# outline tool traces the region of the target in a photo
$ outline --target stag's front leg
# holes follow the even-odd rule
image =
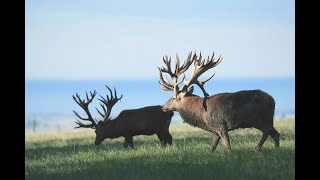
[[[224,130],[220,132],[222,140],[222,142],[228,151],[231,151],[230,139],[227,131],[225,130]]]
[[[172,137],[170,133],[168,131],[166,138],[166,143],[169,143],[167,144],[172,145]]]
[[[218,134],[214,132],[213,133],[211,147],[211,152],[214,153],[219,142],[220,138],[219,134]]]
[[[133,148],[133,137],[131,136],[126,136],[125,139],[124,145],[122,145],[126,148]]]
[[[165,136],[162,132],[158,133],[157,134],[158,139],[159,138],[161,145],[161,146],[165,146],[166,145]]]

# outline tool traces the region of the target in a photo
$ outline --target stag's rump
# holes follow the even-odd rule
[[[134,135],[151,135],[168,128],[170,124],[173,113],[171,112],[164,112],[161,107],[160,105],[156,106],[149,106],[138,109],[125,110],[120,113],[118,117],[117,127],[126,127],[124,128]]]
[[[214,105],[212,113],[214,117],[220,119],[222,116],[222,120],[226,122],[229,131],[230,130],[240,128],[249,128],[254,127],[262,130],[269,127],[273,127],[273,120],[275,105],[274,99],[270,95],[263,91],[259,90],[246,90],[233,93],[224,93],[213,96],[208,100],[215,101],[215,103],[211,103]]]

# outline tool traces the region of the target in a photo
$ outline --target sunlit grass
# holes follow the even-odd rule
[[[230,132],[232,152],[227,152],[220,142],[214,155],[210,151],[211,134],[200,129],[192,127],[186,124],[177,124],[171,125],[170,130],[174,140],[173,145],[168,147],[161,147],[156,136],[138,136],[134,137],[134,149],[127,150],[122,147],[124,138],[108,139],[98,146],[93,145],[95,134],[93,130],[75,130],[70,132],[30,133],[26,134],[25,139],[25,175],[26,179],[53,179],[57,178],[80,179],[294,179],[295,155],[295,124],[293,119],[275,120],[275,128],[281,133],[280,151],[274,151],[274,142],[270,136],[262,148],[262,152],[256,152],[255,148],[262,134],[260,131],[253,129],[241,129]]]

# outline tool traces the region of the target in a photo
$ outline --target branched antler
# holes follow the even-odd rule
[[[106,96],[107,98],[107,100],[99,94],[102,99],[98,99],[103,103],[100,103],[100,105],[102,108],[104,112],[104,114],[102,114],[96,107],[96,109],[101,116],[103,117],[103,121],[105,121],[109,120],[109,117],[111,113],[112,108],[123,96],[122,94],[119,99],[117,96],[116,90],[114,87],[114,91],[115,95],[114,97],[111,90],[108,86],[106,86],[110,92],[110,99],[108,95]],[[106,105],[106,109],[105,107]]]
[[[191,51],[181,67],[180,66],[180,60],[178,54],[176,54],[176,61],[175,68],[174,72],[172,72],[171,67],[171,56],[168,60],[168,56],[166,54],[163,58],[163,61],[165,65],[161,68],[158,67],[159,71],[160,79],[159,83],[161,88],[164,90],[169,91],[174,91],[174,95],[176,96],[180,93],[182,89],[179,89],[178,85],[182,83],[185,79],[185,77],[184,72],[187,70],[194,60],[196,56],[194,55],[192,59],[192,53]],[[163,77],[162,73],[168,73],[170,76],[172,80],[172,83],[170,83],[168,79]],[[178,77],[182,74],[183,74],[183,77],[181,81],[180,82],[176,82],[178,81]]]
[[[74,128],[81,128],[79,127],[88,128],[95,128],[97,125],[91,114],[89,110],[89,105],[92,101],[96,95],[97,92],[95,90],[92,94],[91,90],[90,93],[91,97],[89,98],[87,91],[86,94],[87,101],[84,100],[86,99],[81,100],[80,96],[77,92],[76,94],[76,98],[73,94],[73,98],[78,105],[85,111],[88,117],[89,118],[84,118],[79,115],[76,111],[73,111],[77,117],[81,119],[81,120],[88,121],[89,121],[93,124],[85,124],[81,123],[78,119],[76,122],[79,126]]]
[[[203,86],[208,81],[216,74],[214,73],[208,78],[202,81],[200,81],[199,82],[198,77],[208,70],[218,65],[221,61],[222,60],[221,55],[219,56],[217,60],[215,60],[214,55],[214,51],[210,59],[208,55],[208,57],[206,63],[204,58],[202,61],[201,51],[198,59],[196,58],[193,63],[193,70],[190,78],[189,81],[184,80],[184,85],[185,83],[184,89],[187,89],[190,85],[195,84],[199,86],[203,92],[203,93],[205,97],[209,96],[209,95],[205,90]]]
[[[81,117],[76,111],[73,111],[78,118],[85,121],[89,121],[92,123],[90,124],[85,124],[81,123],[78,119],[75,123],[79,125],[80,126],[74,128],[96,128],[97,124],[95,120],[93,118],[89,110],[89,105],[93,100],[97,93],[95,90],[92,94],[91,90],[90,93],[91,97],[89,98],[87,91],[86,94],[86,101],[85,99],[81,100],[80,96],[77,92],[75,97],[73,94],[73,98],[78,105],[85,111],[88,117],[86,118]],[[114,89],[115,93],[114,97],[111,89],[107,86],[106,86],[109,90],[111,94],[110,99],[108,95],[105,97],[108,99],[106,99],[99,94],[101,98],[101,99],[98,100],[101,101],[100,105],[102,108],[104,112],[104,114],[100,112],[96,107],[96,109],[98,112],[103,118],[102,122],[103,121],[105,121],[109,120],[109,115],[110,117],[112,107],[124,96],[122,94],[119,99],[117,96],[117,93],[115,87]],[[106,109],[105,107],[106,105]]]
[[[161,88],[164,90],[169,91],[174,91],[174,96],[177,96],[179,93],[187,91],[188,87],[190,87],[190,85],[195,84],[199,86],[203,92],[203,93],[205,97],[209,96],[209,95],[205,90],[203,86],[208,81],[215,75],[214,73],[208,78],[202,81],[198,81],[198,77],[208,70],[216,66],[222,61],[221,54],[216,61],[214,57],[214,51],[210,59],[208,55],[207,61],[204,59],[202,59],[201,51],[199,57],[195,53],[192,57],[192,51],[188,56],[183,65],[180,68],[180,60],[177,54],[176,57],[175,71],[173,72],[172,73],[171,66],[171,56],[169,60],[167,55],[163,56],[163,61],[165,65],[164,67],[160,68],[158,67],[159,71],[160,79],[159,83]],[[188,82],[187,79],[186,81],[184,72],[189,68],[192,63],[193,67],[193,70],[190,78]],[[172,79],[172,83],[167,79],[163,77],[162,73],[168,73]],[[177,82],[178,78],[181,74],[183,74],[183,79],[179,82]],[[185,85],[181,88],[177,86],[182,83],[183,81]]]

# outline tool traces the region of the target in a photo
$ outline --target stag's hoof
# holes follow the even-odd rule
[[[261,148],[260,147],[256,147],[256,151],[259,152],[261,152]]]

